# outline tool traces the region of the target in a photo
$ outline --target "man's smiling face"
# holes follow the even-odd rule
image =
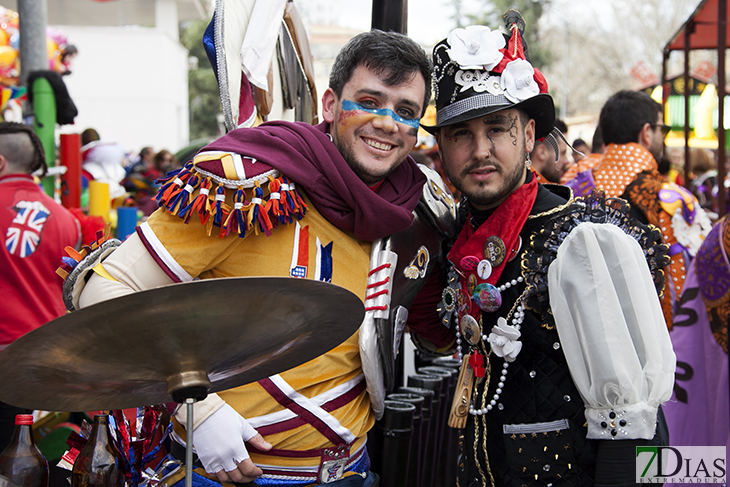
[[[385,84],[375,72],[364,66],[358,66],[350,79],[343,87],[341,97],[328,88],[323,97],[323,119],[330,124],[330,132],[336,146],[354,172],[369,186],[377,184],[405,160],[417,141],[417,122],[422,112],[426,86],[422,75],[418,72],[401,84],[393,86]],[[395,113],[397,119],[385,112]]]

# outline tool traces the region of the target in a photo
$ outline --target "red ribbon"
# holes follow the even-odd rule
[[[484,367],[485,357],[479,353],[473,353],[469,358],[469,365],[473,368],[475,377],[485,377],[486,372]]]

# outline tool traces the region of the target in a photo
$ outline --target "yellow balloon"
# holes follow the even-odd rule
[[[58,45],[53,39],[47,38],[47,51],[49,63],[49,69],[56,70],[60,67],[61,61],[60,62],[61,52]]]
[[[0,30],[0,46],[5,46],[9,45],[10,41],[10,36],[5,30],[1,29]]]
[[[49,57],[52,57],[57,50],[58,52],[58,47],[57,43],[53,40],[49,38],[46,38],[47,50]]]
[[[17,60],[18,54],[16,50],[9,46],[0,46],[0,69],[5,69],[9,68],[13,66]]]

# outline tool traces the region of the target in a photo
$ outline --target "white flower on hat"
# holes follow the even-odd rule
[[[497,66],[504,56],[500,49],[506,46],[504,36],[498,31],[492,31],[486,26],[475,25],[464,28],[458,28],[452,31],[446,39],[450,47],[447,52],[451,60],[455,62],[463,69],[484,69],[488,71]]]
[[[501,77],[501,86],[504,91],[505,96],[514,103],[518,103],[539,94],[539,87],[534,78],[534,67],[527,61],[522,59],[518,59],[508,63],[503,70]]]
[[[508,324],[504,317],[500,317],[497,322],[497,326],[493,328],[487,340],[490,344],[492,350],[497,356],[502,357],[508,362],[513,362],[521,351],[522,343],[518,340],[521,335],[520,331],[515,327]]]

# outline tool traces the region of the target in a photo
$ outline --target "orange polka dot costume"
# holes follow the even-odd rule
[[[609,197],[620,197],[629,201],[632,207],[632,215],[644,222],[660,228],[664,240],[670,247],[671,264],[666,268],[667,284],[661,302],[667,326],[671,328],[674,312],[685,282],[688,263],[694,256],[712,227],[711,222],[692,194],[684,188],[664,180],[657,170],[657,164],[651,153],[639,143],[609,144],[601,161],[594,169],[577,173],[575,178],[567,183],[577,196],[583,196],[600,189]]]

